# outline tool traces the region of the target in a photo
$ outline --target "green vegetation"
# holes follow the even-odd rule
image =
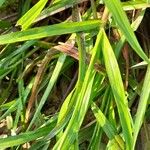
[[[43,150],[51,149],[56,150],[123,150],[131,150],[138,149],[139,143],[142,143],[142,148],[147,150],[150,142],[149,126],[150,118],[149,120],[150,110],[149,106],[150,86],[150,58],[149,60],[150,49],[148,37],[147,26],[142,22],[147,14],[147,9],[150,5],[149,0],[130,0],[126,1],[114,0],[54,0],[50,1],[46,0],[9,0],[1,0],[0,3],[0,105],[0,149],[4,149],[8,148],[16,150],[20,149]],[[145,136],[145,140],[139,138],[141,137]],[[138,38],[138,33],[142,36]]]

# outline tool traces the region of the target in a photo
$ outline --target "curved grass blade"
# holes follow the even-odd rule
[[[119,69],[118,64],[115,57],[114,53],[106,35],[105,31],[103,29],[103,47],[102,45],[104,60],[106,68],[106,70],[111,86],[115,99],[115,101],[117,105],[119,115],[121,123],[123,130],[123,136],[124,136],[127,148],[127,149],[131,149],[132,145],[132,122],[130,113],[128,107],[128,103],[126,98],[124,89],[122,81],[121,76]]]
[[[144,60],[148,62],[150,62],[148,58],[144,52],[143,51],[139,43],[138,42],[136,37],[131,27],[128,19],[125,13],[122,8],[122,6],[120,0],[104,0],[105,3],[109,10],[112,14],[115,20],[118,25],[120,30],[121,30],[124,35],[126,39],[129,43],[131,46],[140,57]]]
[[[0,45],[5,44],[19,42],[29,40],[38,39],[47,37],[51,36],[67,34],[74,33],[74,32],[87,31],[95,29],[99,27],[101,23],[99,20],[90,20],[88,21],[79,22],[67,23],[63,23],[47,26],[41,27],[37,27],[32,29],[24,30],[26,31],[21,31],[0,36]]]

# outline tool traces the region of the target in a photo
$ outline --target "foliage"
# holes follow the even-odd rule
[[[31,0],[10,2],[3,0],[0,3],[3,12],[0,21],[0,115],[0,134],[0,149],[10,148],[17,149],[27,148],[28,149],[34,149],[73,150],[83,149],[94,150],[104,149],[117,150],[132,150],[136,149],[136,143],[140,134],[141,127],[148,131],[149,100],[150,88],[150,70],[149,49],[149,43],[143,40],[137,39],[135,32],[140,25],[146,13],[146,8],[150,7],[149,1],[139,0],[130,1],[108,0],[61,0],[53,0],[55,1],[41,0],[37,1]],[[11,6],[16,11],[12,14],[11,8],[9,16],[5,11]],[[150,138],[147,133],[146,146]]]

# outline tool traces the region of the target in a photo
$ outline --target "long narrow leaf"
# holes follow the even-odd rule
[[[71,118],[69,123],[64,133],[60,139],[58,141],[54,147],[53,150],[61,149],[64,150],[69,149],[70,145],[74,143],[75,139],[75,137],[80,128],[81,125],[84,118],[85,114],[87,110],[91,99],[92,87],[95,75],[95,71],[93,70],[94,68],[94,64],[99,53],[99,49],[101,42],[102,33],[100,29],[98,36],[97,34],[97,39],[94,47],[92,51],[93,52],[89,67],[88,68],[86,72],[85,79],[82,87],[80,87],[80,92],[77,97],[77,101],[75,105],[74,111]]]
[[[119,28],[125,36],[125,37],[130,44],[131,46],[140,57],[144,60],[148,62],[149,62],[148,58],[144,52],[143,51],[137,40],[137,39],[132,29],[125,13],[122,8],[120,0],[104,0],[105,3],[109,10],[112,14],[115,20],[119,27]]]
[[[91,108],[98,122],[105,132],[110,139],[111,141],[113,138],[118,145],[119,143],[118,147],[119,145],[122,150],[124,148],[124,144],[122,139],[121,138],[118,134],[116,128],[112,126],[112,124],[107,120],[105,116],[101,111],[96,105],[94,102],[91,104]]]
[[[144,116],[146,111],[147,105],[149,99],[150,91],[150,65],[148,65],[148,67],[144,82],[141,94],[140,100],[137,111],[135,120],[134,125],[134,135],[133,146],[132,150],[134,150],[134,145],[135,147],[137,137],[140,129],[143,122]]]
[[[120,119],[123,130],[123,134],[126,142],[127,149],[131,149],[132,145],[132,128],[131,123],[132,125],[131,117],[128,109],[127,100],[125,96],[125,93],[122,80],[121,77],[119,69],[118,64],[111,46],[106,35],[104,29],[103,31],[103,44],[102,49],[103,47],[103,53],[106,69],[107,73],[111,86],[115,99],[117,106]]]
[[[31,29],[25,30],[26,31],[21,31],[0,36],[0,45],[5,44],[18,42],[28,40],[38,39],[51,36],[66,34],[77,32],[83,31],[87,31],[98,28],[99,27],[101,22],[98,20],[91,20],[82,22],[67,23],[63,23],[47,26],[43,27],[39,27]]]
[[[2,139],[1,137],[0,141],[0,148],[2,149],[15,146],[25,143],[30,141],[35,140],[39,138],[47,135],[54,127],[56,123],[56,119],[53,119],[51,123],[51,124],[45,126],[34,131],[32,131],[20,134],[21,135],[12,136],[5,138]]]
[[[56,2],[54,1],[52,5],[42,11],[41,13],[35,21],[36,22],[40,21],[41,20],[46,18],[47,17],[55,14],[71,7],[74,5],[79,4],[77,3],[81,3],[88,0],[64,0],[62,1],[56,1]]]
[[[54,85],[55,84],[61,70],[66,58],[66,55],[64,54],[60,56],[57,62],[56,66],[52,75],[52,77],[51,77],[45,92],[43,95],[43,96],[39,104],[38,108],[37,108],[33,118],[32,119],[28,127],[28,131],[33,124],[35,120],[39,114],[48,97]]]
[[[18,20],[17,25],[21,25],[23,30],[27,29],[33,22],[37,17],[40,13],[46,4],[48,0],[41,0],[36,4],[22,17],[20,17],[22,18]]]

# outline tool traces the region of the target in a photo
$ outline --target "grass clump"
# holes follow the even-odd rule
[[[3,149],[9,148],[14,149],[40,149],[67,150],[72,149],[76,150],[80,149],[97,150],[101,149],[122,150],[131,150],[138,149],[139,145],[144,149],[148,148],[149,138],[149,117],[150,71],[149,48],[149,42],[147,38],[139,37],[139,31],[143,35],[148,36],[146,23],[141,23],[149,12],[145,10],[150,6],[148,1],[143,1],[95,0],[62,0],[64,1],[57,0],[51,1],[45,0],[33,1],[29,0],[23,1],[11,1],[3,0],[0,4],[1,15],[0,24],[0,119],[0,148]],[[139,139],[145,135],[145,140]],[[12,9],[7,10],[10,5]]]

